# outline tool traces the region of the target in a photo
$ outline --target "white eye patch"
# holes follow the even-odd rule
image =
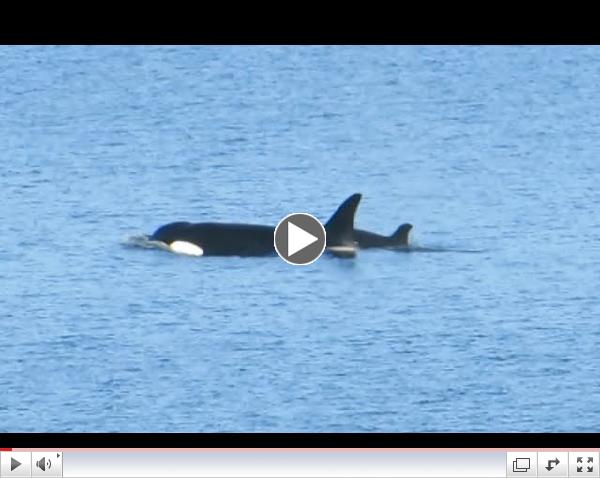
[[[173,241],[169,247],[171,251],[176,253],[194,256],[203,256],[204,252],[201,247],[189,242],[183,241]]]

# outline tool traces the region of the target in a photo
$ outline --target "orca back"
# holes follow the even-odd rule
[[[391,240],[389,237],[368,231],[359,229],[355,229],[354,234],[354,238],[359,248],[366,249],[364,248],[385,247],[389,247],[391,244]]]

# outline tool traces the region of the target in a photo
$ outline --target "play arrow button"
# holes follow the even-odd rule
[[[319,238],[299,227],[294,224],[293,222],[289,221],[288,224],[288,256],[291,256],[312,244],[317,241]]]
[[[11,457],[11,463],[10,468],[11,472],[13,471],[20,466],[21,466],[22,463]]]
[[[326,233],[324,228],[320,222],[310,214],[304,213],[295,213],[287,216],[281,220],[275,229],[274,236],[274,246],[279,256],[285,261],[293,265],[306,265],[311,263],[318,259],[325,249],[326,243]]]

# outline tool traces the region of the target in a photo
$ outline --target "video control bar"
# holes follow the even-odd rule
[[[554,478],[591,477],[600,478],[598,465],[599,451],[540,451],[405,449],[283,449],[116,449],[112,450],[100,449],[29,450],[21,449],[0,452],[0,478],[17,477],[103,478],[209,478],[395,478]]]

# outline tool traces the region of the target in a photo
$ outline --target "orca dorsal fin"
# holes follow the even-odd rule
[[[338,208],[325,225],[327,236],[327,247],[339,247],[355,249],[354,236],[354,219],[357,208],[362,196],[359,192],[348,197]]]
[[[413,227],[410,223],[404,223],[398,227],[398,228],[390,237],[396,245],[408,246],[409,233]]]

